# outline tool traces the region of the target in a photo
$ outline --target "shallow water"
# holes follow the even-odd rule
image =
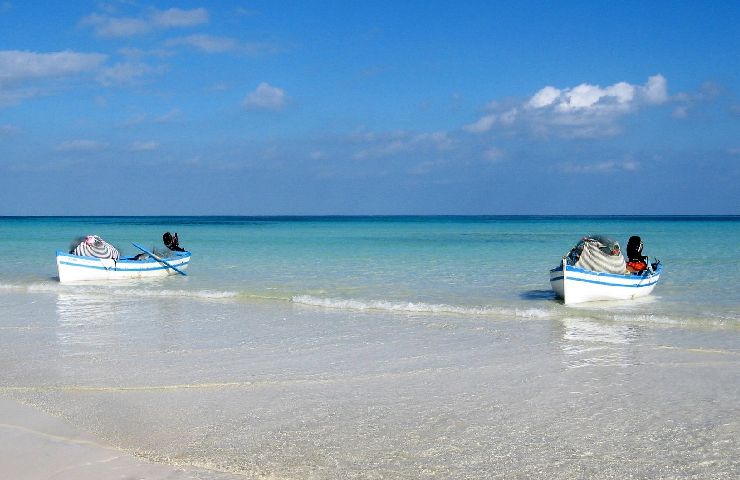
[[[523,218],[406,219],[157,219],[0,219],[0,393],[65,418],[108,443],[159,462],[212,468],[211,478],[394,478],[735,478],[740,466],[740,330],[736,268],[721,280],[712,267],[737,257],[738,220],[614,219]],[[565,308],[549,292],[547,272],[583,233],[608,232],[624,242],[631,233],[641,234],[648,254],[661,258],[667,271],[652,296],[635,302],[608,302]],[[156,242],[163,230],[179,231],[182,244],[195,252],[189,276],[102,286],[61,286],[54,279],[53,251],[77,235],[97,233],[118,246],[126,240]]]

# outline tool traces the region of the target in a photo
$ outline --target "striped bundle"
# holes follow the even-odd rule
[[[575,265],[581,268],[593,271],[620,274],[626,274],[626,263],[623,257],[619,251],[619,247],[616,242],[612,242],[616,247],[612,253],[604,251],[606,245],[598,240],[591,238],[585,238],[583,241],[583,248]]]
[[[77,245],[71,253],[75,255],[117,260],[120,258],[119,251],[114,247],[106,242],[96,235],[88,235],[82,242]]]

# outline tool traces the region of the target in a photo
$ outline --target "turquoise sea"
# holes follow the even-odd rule
[[[652,478],[734,478],[740,467],[740,217],[472,217],[0,217],[0,393],[61,417],[109,444],[158,462],[205,469],[205,478]],[[625,246],[630,235],[642,236],[646,254],[663,262],[664,273],[652,296],[635,301],[563,306],[550,291],[548,273],[582,236],[605,233]],[[163,232],[178,232],[181,245],[194,253],[187,277],[96,285],[60,285],[56,278],[55,250],[68,250],[73,238],[96,233],[126,254],[138,253],[130,242],[160,249]]]

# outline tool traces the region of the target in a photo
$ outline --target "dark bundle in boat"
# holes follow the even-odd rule
[[[186,250],[179,246],[179,240],[177,232],[173,235],[169,232],[163,233],[163,242],[168,249],[172,251],[184,252]]]

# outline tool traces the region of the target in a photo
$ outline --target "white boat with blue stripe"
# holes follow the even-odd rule
[[[645,270],[639,274],[617,274],[593,271],[568,264],[564,257],[560,266],[550,271],[550,282],[553,290],[560,299],[567,305],[593,301],[616,300],[623,300],[632,299],[649,295],[658,283],[662,269],[662,264],[657,264],[655,269]]]
[[[57,251],[56,256],[59,278],[60,283],[67,283],[83,281],[114,280],[122,280],[153,277],[165,277],[169,275],[186,274],[182,271],[188,268],[191,257],[191,253],[187,251],[170,252],[167,257],[161,257],[148,252],[147,258],[137,259],[133,257],[123,257],[117,259],[78,255]]]

